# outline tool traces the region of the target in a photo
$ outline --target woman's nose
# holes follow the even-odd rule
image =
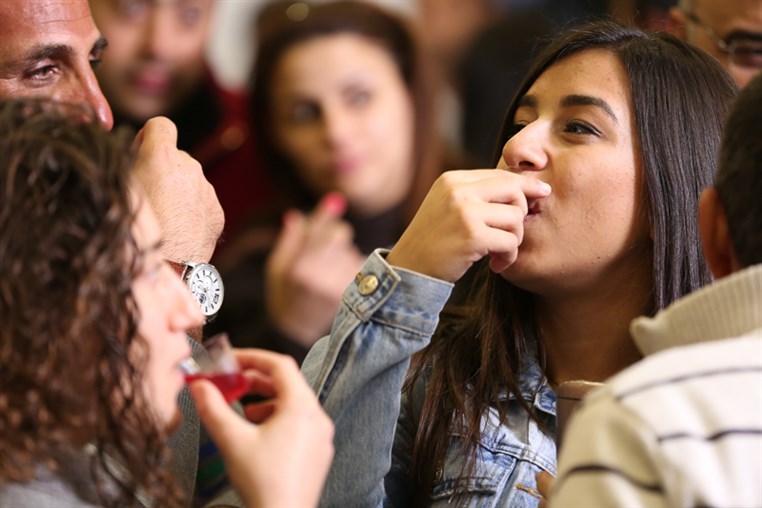
[[[540,171],[545,169],[548,160],[547,147],[548,133],[541,123],[534,122],[524,127],[509,139],[505,144],[502,151],[502,157],[508,170],[516,172],[529,171]]]
[[[182,39],[177,36],[179,30],[176,24],[175,15],[175,8],[170,4],[158,4],[150,6],[150,14],[144,26],[142,37],[142,44],[141,48],[145,57],[157,60],[172,60],[173,57],[181,47],[182,43]]]
[[[350,112],[342,110],[343,109],[335,105],[334,107],[326,108],[323,113],[323,126],[326,139],[332,146],[339,146],[344,144],[353,134],[352,120]]]
[[[172,293],[173,303],[171,313],[171,325],[174,330],[187,331],[203,325],[205,321],[199,302],[193,295],[185,284],[180,278],[175,276],[173,279],[174,283]]]

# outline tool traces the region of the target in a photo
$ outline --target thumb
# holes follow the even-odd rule
[[[216,387],[211,382],[204,380],[196,380],[190,384],[189,389],[194,400],[200,420],[212,439],[224,454],[229,453],[236,444],[236,438],[241,424],[244,423],[240,416],[233,410]]]
[[[155,117],[148,120],[138,134],[140,139],[141,147],[145,146],[149,149],[153,149],[158,146],[167,146],[176,147],[178,134],[176,125],[172,121],[165,117]]]
[[[283,219],[283,226],[277,237],[268,260],[268,261],[276,271],[284,266],[290,265],[292,260],[302,246],[304,239],[304,228],[306,219],[302,213],[297,210],[292,209],[285,213]]]
[[[136,134],[131,146],[131,150],[134,152],[137,152],[141,146],[143,142],[144,132],[144,128],[141,128]]]

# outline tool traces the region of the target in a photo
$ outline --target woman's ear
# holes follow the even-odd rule
[[[686,41],[687,39],[687,23],[688,21],[683,11],[676,7],[670,7],[667,19],[665,29],[667,32],[681,40]]]
[[[708,266],[715,278],[723,277],[735,271],[736,264],[725,211],[716,189],[712,187],[705,190],[702,194],[699,201],[699,224],[703,250]]]

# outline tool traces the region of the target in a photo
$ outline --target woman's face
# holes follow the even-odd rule
[[[139,272],[133,282],[132,291],[137,304],[140,317],[138,333],[148,344],[148,361],[145,374],[145,390],[161,425],[172,426],[178,418],[177,397],[184,384],[184,377],[179,367],[180,362],[191,355],[186,336],[188,329],[202,325],[204,321],[199,305],[186,286],[163,258],[158,250],[161,237],[159,225],[143,194],[134,201],[140,203],[133,230],[135,239],[143,257]]]
[[[540,76],[521,100],[513,122],[522,129],[506,143],[498,167],[536,177],[549,183],[553,190],[549,197],[530,203],[530,213],[525,220],[525,232],[516,263],[503,273],[504,277],[518,286],[535,293],[599,289],[620,280],[631,280],[634,274],[642,275],[644,266],[651,268],[649,230],[643,194],[638,142],[634,134],[628,79],[618,57],[607,51],[595,48],[567,57],[550,67]]]
[[[351,208],[367,216],[385,211],[402,201],[410,188],[413,175],[414,109],[411,96],[390,54],[380,45],[360,35],[345,33],[318,37],[295,45],[283,54],[274,72],[270,90],[273,134],[277,145],[295,165],[301,179],[319,196],[331,190],[345,194]]]

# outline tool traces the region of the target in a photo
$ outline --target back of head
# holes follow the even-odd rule
[[[156,485],[171,493],[156,472],[166,453],[141,389],[142,365],[134,345],[142,342],[135,334],[138,316],[131,288],[139,256],[132,231],[134,213],[130,195],[131,133],[120,129],[110,133],[102,130],[89,112],[75,106],[43,101],[26,100],[0,103],[0,271],[0,409],[0,483],[28,481],[36,476],[38,466],[67,467],[55,459],[67,451],[77,451],[87,444],[95,444],[101,452],[93,460],[93,471],[99,470],[106,484],[120,484],[116,494],[112,489],[108,496],[118,504],[132,503],[138,486]],[[112,483],[114,471],[103,474],[104,454],[121,461],[129,476]]]
[[[742,90],[733,106],[727,121],[723,136],[719,159],[719,169],[715,185],[725,211],[735,256],[738,262],[745,267],[762,263],[762,75],[758,75]]]

